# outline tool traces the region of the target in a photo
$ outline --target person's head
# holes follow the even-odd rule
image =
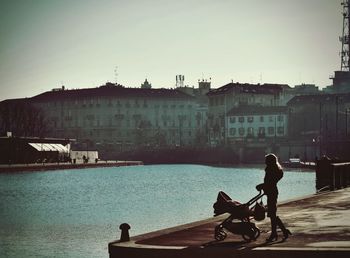
[[[265,164],[268,166],[275,166],[280,167],[277,156],[275,154],[271,153],[269,155],[268,153],[265,157]]]

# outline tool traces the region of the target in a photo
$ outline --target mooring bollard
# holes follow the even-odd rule
[[[125,223],[122,223],[119,227],[119,228],[121,231],[120,243],[121,242],[123,242],[130,241],[129,230],[131,228],[129,224]]]

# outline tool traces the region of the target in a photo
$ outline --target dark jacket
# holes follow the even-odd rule
[[[265,171],[264,184],[263,186],[264,192],[267,195],[276,195],[278,194],[278,190],[277,185],[278,181],[283,177],[283,170],[276,166],[277,167],[266,167]]]

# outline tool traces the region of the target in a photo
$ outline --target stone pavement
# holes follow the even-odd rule
[[[159,257],[259,257],[293,257],[297,256],[310,257],[350,257],[350,187],[340,190],[309,196],[279,204],[278,213],[280,217],[293,234],[286,241],[282,241],[282,233],[279,232],[280,238],[276,241],[268,244],[264,240],[268,237],[270,228],[269,219],[256,223],[261,231],[260,237],[255,241],[247,243],[238,235],[234,235],[229,232],[227,238],[223,241],[215,241],[214,236],[214,229],[222,220],[228,216],[227,214],[201,221],[134,237],[127,242],[120,242],[116,241],[109,244],[110,257],[126,258]]]

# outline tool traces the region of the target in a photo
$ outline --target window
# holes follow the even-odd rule
[[[247,120],[250,124],[251,123],[254,121],[254,117],[252,116],[251,116],[247,118]]]
[[[247,136],[254,136],[254,129],[251,127],[249,127],[247,131]]]
[[[275,128],[273,127],[268,127],[268,133],[269,135],[273,135],[275,132]]]
[[[274,118],[273,116],[269,116],[269,122],[273,122],[274,121],[273,117]]]
[[[260,122],[264,122],[264,116],[260,116]]]
[[[239,135],[243,136],[245,132],[245,128],[241,127],[240,129],[239,127]]]
[[[265,127],[259,127],[258,136],[265,136]]]
[[[277,119],[280,123],[281,122],[284,120],[284,117],[281,115],[278,115]]]
[[[235,123],[236,121],[236,117],[230,117],[230,123]]]
[[[230,136],[234,136],[236,133],[236,128],[230,128],[229,131]]]
[[[281,126],[277,128],[278,135],[279,134],[284,135],[284,127]]]
[[[239,117],[239,119],[238,119],[240,123],[243,123],[244,121],[244,117]]]

